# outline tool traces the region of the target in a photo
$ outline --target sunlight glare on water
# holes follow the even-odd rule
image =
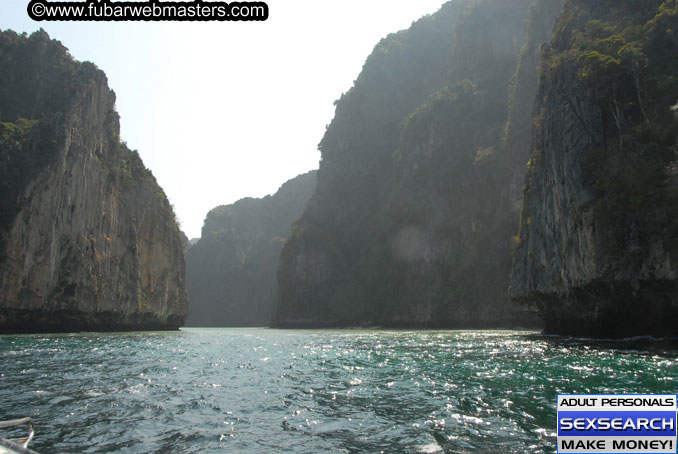
[[[647,393],[674,392],[678,368],[675,352],[649,341],[631,348],[626,343],[588,343],[510,331],[285,331],[262,329],[186,329],[176,333],[156,333],[0,336],[0,420],[31,415],[38,428],[32,448],[42,453],[181,453],[214,452],[245,453],[259,452],[318,453],[402,453],[555,452],[556,393]]]

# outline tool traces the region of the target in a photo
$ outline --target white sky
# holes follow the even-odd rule
[[[409,27],[414,20],[438,10],[445,0],[267,0],[271,14],[266,22],[34,22],[26,14],[27,0],[0,0],[0,28],[30,33],[42,27],[55,39],[60,40],[77,60],[90,60],[106,72],[110,86],[117,94],[117,109],[121,116],[121,137],[133,149],[137,149],[174,206],[183,229],[190,238],[199,237],[204,218],[210,209],[246,197],[261,197],[275,192],[281,184],[297,175],[318,167],[320,157],[317,146],[334,114],[333,102],[351,87],[365,60],[379,40],[390,33]]]

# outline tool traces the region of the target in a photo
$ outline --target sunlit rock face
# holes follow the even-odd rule
[[[279,297],[274,326],[334,326],[507,327],[538,326],[539,321],[529,309],[511,304],[508,295],[511,255],[520,215],[522,182],[529,153],[532,105],[536,91],[536,64],[540,45],[550,39],[553,23],[564,1],[462,1],[446,3],[438,13],[415,22],[410,29],[390,35],[377,45],[352,88],[337,103],[335,116],[320,145],[322,156],[316,193],[283,247],[278,271]]]
[[[0,140],[3,215],[0,224],[0,332],[34,332],[175,329],[182,325],[187,313],[187,296],[184,283],[184,264],[181,235],[169,202],[153,176],[144,166],[138,155],[120,142],[118,116],[114,108],[115,94],[108,88],[106,76],[92,64],[75,62],[62,45],[41,31],[27,37],[8,32],[0,33]]]

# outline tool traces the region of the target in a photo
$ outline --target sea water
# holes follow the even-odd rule
[[[597,343],[511,331],[287,331],[264,329],[185,329],[172,333],[152,333],[0,336],[0,420],[31,415],[38,429],[31,447],[42,454],[71,453],[542,453],[555,453],[557,393],[675,393],[678,389],[678,350],[654,340]]]

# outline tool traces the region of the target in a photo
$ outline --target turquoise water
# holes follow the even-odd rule
[[[377,453],[555,453],[556,393],[677,392],[678,352],[654,341],[597,343],[536,336],[512,331],[393,332],[389,331],[284,331],[261,329],[187,329],[177,333],[98,334],[0,337],[0,420],[32,415],[38,428],[32,448],[42,453]]]

